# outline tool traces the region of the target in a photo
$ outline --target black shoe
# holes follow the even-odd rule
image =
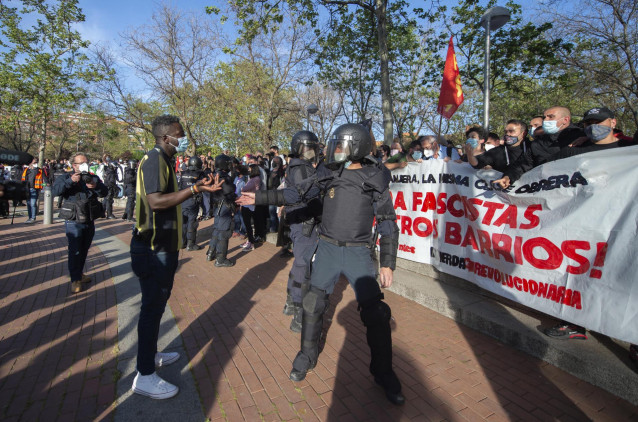
[[[216,253],[214,249],[212,249],[209,247],[206,254],[207,256],[207,261],[212,261],[215,259]]]
[[[585,340],[587,339],[586,330],[585,328],[574,324],[571,324],[565,321],[561,321],[560,323],[553,327],[549,328],[544,331],[547,336],[557,339],[574,339]]]
[[[283,258],[293,257],[295,255],[288,249],[283,249],[279,256]]]
[[[384,389],[387,399],[392,403],[396,405],[403,405],[405,402],[405,398],[401,392],[402,391],[394,392],[389,389],[385,387],[383,381],[375,376],[374,381]]]
[[[186,251],[195,251],[203,249],[202,247],[193,242],[194,243],[189,243],[186,249],[188,250]]]
[[[117,218],[113,215],[109,215],[105,218],[108,219],[114,219]]]
[[[129,222],[135,222],[137,221],[133,218],[131,218],[126,220]]]
[[[298,305],[294,305],[294,315],[291,322],[290,327],[289,327],[291,331],[297,333],[301,333],[302,329],[302,322],[303,310],[302,306]]]
[[[304,370],[298,370],[293,367],[293,368],[290,373],[289,378],[290,380],[295,381],[297,382],[302,380],[305,379],[307,372],[315,368],[316,364],[316,361],[315,363],[311,363],[310,367],[308,369]]]
[[[292,298],[290,294],[287,295],[286,303],[284,304],[283,311],[282,311],[284,315],[290,316],[294,314],[294,307]]]
[[[121,218],[123,219],[121,220],[127,220],[127,214],[123,214]]]
[[[214,266],[217,267],[230,267],[234,266],[234,263],[231,261],[225,258],[224,259],[220,259],[218,258],[215,263]]]

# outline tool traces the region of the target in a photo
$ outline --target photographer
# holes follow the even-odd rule
[[[83,270],[86,259],[95,231],[94,220],[104,216],[104,211],[97,198],[106,196],[108,192],[107,188],[97,176],[89,173],[87,156],[82,153],[77,153],[72,156],[70,161],[74,171],[57,178],[54,183],[52,191],[52,196],[62,196],[64,201],[60,213],[60,217],[65,218],[66,235],[69,243],[68,252],[68,266],[72,284],[71,289],[74,294],[82,291],[82,283],[87,283],[92,280],[83,274]]]

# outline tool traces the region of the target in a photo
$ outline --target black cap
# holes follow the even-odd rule
[[[614,113],[609,109],[605,107],[599,107],[597,108],[593,108],[585,112],[583,117],[583,121],[595,120],[598,121],[603,121],[607,119],[611,119],[615,118]]]

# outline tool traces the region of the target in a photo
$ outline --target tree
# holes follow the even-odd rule
[[[605,105],[616,111],[622,127],[626,130],[638,128],[638,2],[630,0],[583,0],[579,5],[579,13],[575,14],[560,13],[561,8],[555,8],[559,12],[554,18],[555,25],[552,34],[554,40],[566,40],[572,42],[575,47],[569,54],[561,53],[558,58],[568,71],[575,72],[580,75],[579,82],[594,100],[594,106]],[[550,0],[550,6],[556,3]]]
[[[88,45],[73,28],[74,23],[85,21],[77,0],[61,0],[54,3],[43,0],[20,0],[21,7],[12,7],[0,2],[0,21],[2,25],[2,37],[0,41],[0,108],[3,115],[2,132],[14,134],[13,139],[22,147],[31,148],[32,142],[24,143],[24,130],[32,130],[28,139],[37,140],[40,163],[42,163],[47,142],[49,125],[63,110],[72,110],[86,94],[83,84],[99,78],[99,74],[89,66],[84,50]],[[23,21],[34,22],[29,28]]]
[[[193,154],[198,144],[203,141],[195,128],[205,123],[206,117],[205,110],[200,106],[202,89],[206,79],[216,63],[216,55],[219,49],[218,38],[210,22],[197,15],[186,15],[164,4],[160,10],[154,13],[150,23],[124,34],[123,39],[128,62],[145,81],[151,90],[154,99],[170,105],[170,111],[179,117],[186,133],[192,144],[189,153]],[[121,101],[122,105],[135,103],[130,101]],[[119,93],[119,100],[124,97]]]
[[[311,0],[293,1],[265,0],[258,2],[250,0],[228,0],[238,19],[241,23],[240,42],[249,41],[261,33],[276,31],[284,19],[284,9],[298,11],[296,15],[298,20],[316,26],[318,21],[318,6],[322,5],[328,8],[331,13],[347,11],[347,5],[359,7],[369,12],[374,16],[376,40],[377,44],[375,50],[378,55],[380,71],[380,80],[384,134],[384,142],[388,144],[392,142],[393,127],[392,104],[389,63],[390,57],[388,45],[388,0]],[[218,8],[210,7],[206,9],[210,13],[220,13]],[[406,3],[400,1],[396,3]]]

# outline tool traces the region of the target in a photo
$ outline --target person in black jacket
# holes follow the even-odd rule
[[[122,219],[132,222],[134,221],[135,205],[135,192],[138,160],[134,159],[130,159],[124,171],[123,188],[124,186],[124,194],[127,198],[125,212],[122,217]]]
[[[515,161],[508,166],[505,170],[502,178],[494,181],[494,182],[504,189],[508,188],[510,185],[520,178],[522,174],[546,162],[552,156],[567,147],[569,147],[572,142],[585,135],[582,129],[571,124],[571,114],[570,110],[564,107],[553,107],[545,110],[543,125],[544,134],[536,137],[534,141],[530,143],[530,148]]]
[[[513,119],[508,121],[505,130],[504,145],[497,146],[479,155],[474,156],[473,149],[470,144],[465,144],[465,151],[469,164],[476,169],[481,169],[489,166],[493,169],[503,172],[507,169],[510,164],[515,162],[522,156],[529,146],[527,138],[527,124],[520,120]]]
[[[60,214],[65,220],[65,228],[68,241],[68,265],[71,281],[71,289],[74,294],[82,291],[82,283],[87,283],[91,281],[90,277],[84,275],[83,269],[95,231],[94,221],[90,218],[81,222],[81,218],[74,209],[77,201],[88,200],[98,204],[97,197],[105,197],[108,193],[108,189],[98,177],[89,173],[87,156],[82,153],[77,153],[72,156],[70,161],[74,171],[56,178],[52,190],[52,196],[62,196],[64,201]]]
[[[104,167],[103,173],[104,183],[108,190],[107,194],[103,201],[103,205],[105,209],[107,219],[112,219],[116,217],[113,214],[113,205],[114,199],[119,189],[116,183],[120,181],[119,173],[116,167],[118,163],[111,161],[110,156],[106,158],[107,163]]]

